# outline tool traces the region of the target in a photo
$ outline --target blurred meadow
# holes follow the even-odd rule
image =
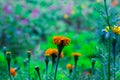
[[[120,41],[119,35],[120,33],[120,0],[0,0],[0,58],[0,80],[120,80]]]

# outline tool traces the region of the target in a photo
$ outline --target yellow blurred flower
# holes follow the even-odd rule
[[[102,1],[100,0],[96,0],[97,3],[100,3]]]
[[[86,75],[89,76],[92,74],[90,72],[86,72]]]
[[[66,19],[70,18],[69,17],[69,15],[68,14],[64,14],[63,18]]]
[[[33,53],[29,50],[26,52],[29,54]]]
[[[80,53],[73,53],[72,56],[77,57],[79,57],[83,55]]]
[[[64,45],[65,46],[69,44],[70,43],[70,39],[66,37],[62,36],[54,36],[53,38],[54,44],[59,45]]]
[[[120,34],[120,26],[114,26],[112,30],[114,32],[112,33],[119,34]]]
[[[75,10],[71,10],[73,11],[70,13],[74,15],[76,12]]]
[[[11,52],[6,52],[6,54],[11,54]]]
[[[66,67],[67,69],[71,69],[75,67],[71,64],[67,64]]]
[[[109,32],[110,28],[111,27],[107,26],[106,25],[105,32]]]
[[[86,5],[82,4],[79,6],[83,9],[86,7],[84,6]]]

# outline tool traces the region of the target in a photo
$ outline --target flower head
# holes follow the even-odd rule
[[[72,56],[77,57],[79,57],[83,55],[80,53],[73,53]]]
[[[104,28],[105,32],[109,32],[110,28],[109,26],[106,26],[105,30]]]
[[[29,54],[33,53],[32,52],[28,50],[27,53]]]
[[[45,56],[49,56],[54,57],[52,56],[57,57],[58,55],[58,50],[56,49],[50,48],[45,51]],[[64,56],[63,51],[60,56],[60,58],[63,58]]]
[[[70,39],[66,37],[62,36],[55,36],[53,37],[54,43],[55,44],[60,45],[64,45],[65,46],[69,44],[70,43]]]
[[[70,64],[67,64],[66,67],[67,69],[71,69],[75,67],[74,66]]]
[[[120,26],[114,26],[112,30],[114,32],[112,33],[119,34],[120,34]]]
[[[118,1],[117,0],[113,0],[111,5],[114,6],[118,5]]]
[[[58,50],[56,49],[50,48],[45,51],[45,56],[56,56],[57,58]]]
[[[6,52],[6,54],[11,54],[11,52]]]
[[[31,54],[32,52],[31,51],[27,51],[28,58],[30,61]]]
[[[14,68],[10,68],[10,73],[12,76],[16,76],[16,70]]]
[[[69,15],[68,14],[64,14],[63,18],[66,19],[70,18],[69,17]]]

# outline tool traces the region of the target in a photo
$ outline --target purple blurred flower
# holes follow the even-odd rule
[[[3,9],[4,12],[8,14],[10,14],[12,11],[12,6],[10,5],[5,5]]]
[[[49,10],[55,10],[56,8],[56,6],[55,5],[51,5],[50,7],[49,5]]]
[[[27,8],[25,4],[20,5],[24,8]]]
[[[22,18],[18,15],[15,15],[15,17],[18,21],[19,20]]]
[[[28,19],[27,18],[22,20],[22,24],[27,25],[28,23]]]
[[[72,1],[68,3],[63,7],[63,12],[66,14],[70,15],[72,10],[73,5],[74,5]]]
[[[83,15],[87,15],[87,13],[88,13],[86,9],[83,9],[82,12]]]
[[[39,10],[37,9],[33,9],[32,12],[32,16],[36,18],[37,16],[38,18]]]

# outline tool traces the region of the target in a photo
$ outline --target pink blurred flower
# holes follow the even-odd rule
[[[12,11],[12,6],[10,5],[5,5],[3,9],[4,12],[8,14],[10,14]]]
[[[28,23],[28,19],[26,18],[22,20],[22,24],[25,25],[29,24]]]
[[[32,17],[36,17],[34,18],[38,17],[39,11],[38,9],[33,9],[32,12]]]

